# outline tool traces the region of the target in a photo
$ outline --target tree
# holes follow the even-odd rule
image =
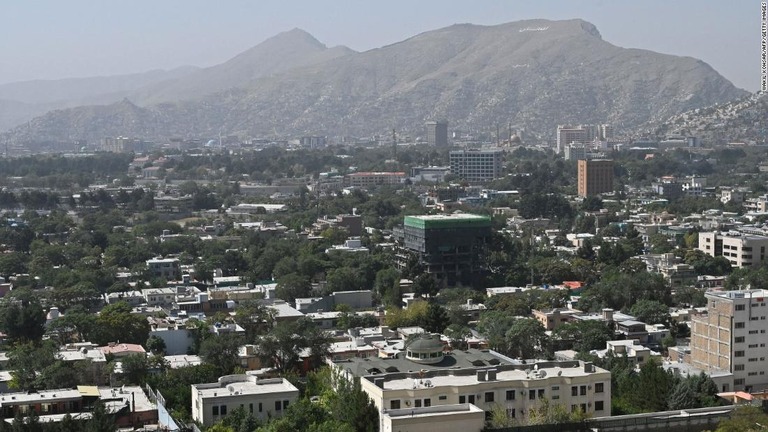
[[[413,281],[412,288],[414,293],[420,296],[425,297],[431,297],[436,295],[439,289],[437,281],[433,275],[428,273],[423,273],[416,277]]]
[[[668,307],[658,301],[646,299],[641,299],[631,307],[630,312],[633,315],[640,321],[650,324],[660,324],[669,325],[671,319]]]
[[[445,309],[436,302],[430,302],[423,324],[425,330],[432,333],[441,333],[445,330],[449,323],[448,315]]]
[[[122,358],[121,360],[123,381],[128,384],[135,385],[140,385],[144,384],[148,373],[149,363],[145,354],[132,354]]]
[[[259,355],[266,364],[275,367],[281,374],[297,367],[299,359],[299,354],[306,349],[310,352],[310,364],[319,365],[328,352],[331,340],[322,330],[317,327],[311,319],[302,318],[296,321],[288,322],[284,321],[280,322],[267,334],[260,339],[257,344]]]
[[[156,355],[161,355],[165,353],[166,347],[165,341],[161,338],[155,335],[149,337],[146,343],[146,348],[152,353]]]
[[[510,355],[523,359],[528,359],[539,358],[549,350],[549,340],[544,327],[538,320],[531,318],[521,318],[515,320],[505,335]]]
[[[3,331],[11,343],[33,341],[39,341],[43,336],[45,332],[46,315],[38,301],[34,300],[21,299],[19,302],[8,302],[0,311],[0,325]]]
[[[757,432],[765,430],[765,425],[768,425],[768,415],[759,407],[746,405],[737,407],[730,415],[727,420],[721,420],[715,432]]]
[[[582,353],[587,353],[593,350],[604,349],[607,341],[613,340],[614,332],[606,323],[599,321],[585,320],[587,321],[578,321],[561,325],[554,330],[552,336],[553,342],[559,343],[557,349],[566,349],[565,347],[570,345],[575,350]]]
[[[200,347],[200,356],[205,362],[217,367],[221,375],[230,375],[239,364],[239,348],[243,341],[239,335],[232,333],[226,333],[219,335],[206,338],[202,343]]]
[[[141,344],[147,341],[149,333],[149,324],[145,317],[139,314],[131,314],[132,307],[125,302],[119,302],[105,306],[95,320],[95,324],[91,332],[90,337],[94,343],[101,345],[119,341],[128,343]]]
[[[279,277],[276,288],[276,296],[288,302],[294,302],[296,298],[300,298],[309,297],[311,290],[311,283],[307,277],[294,273],[292,273]]]

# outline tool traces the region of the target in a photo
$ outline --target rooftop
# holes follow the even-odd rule
[[[762,289],[757,289],[755,290],[749,290],[727,291],[710,291],[706,293],[707,298],[708,297],[726,299],[735,299],[746,298],[750,299],[755,298],[755,299],[768,297],[768,290]]]
[[[491,227],[491,220],[489,216],[461,213],[457,214],[443,214],[433,215],[405,216],[404,221],[404,225],[406,226],[424,229],[439,228],[474,227]]]
[[[198,384],[192,385],[193,391],[197,391],[201,398],[223,397],[233,395],[249,395],[266,394],[288,392],[294,392],[298,393],[298,389],[288,381],[282,378],[260,379],[251,375],[227,375],[219,378],[218,382],[214,383]]]

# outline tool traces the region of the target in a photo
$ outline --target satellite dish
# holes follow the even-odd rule
[[[545,370],[541,370],[539,371],[539,375],[541,378],[545,378],[547,375],[546,371]]]

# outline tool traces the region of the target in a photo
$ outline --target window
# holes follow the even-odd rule
[[[744,357],[745,353],[743,350],[739,350],[734,352],[734,357]]]
[[[595,401],[595,411],[603,411],[604,409],[604,402],[602,401]]]
[[[221,415],[223,416],[227,415],[227,405],[222,405],[220,409]]]
[[[576,386],[572,386],[571,392],[572,394],[572,396],[578,396],[578,387]]]
[[[573,404],[572,406],[571,404],[571,412],[576,412],[577,410],[577,405]]]
[[[275,401],[275,411],[281,411],[282,407],[282,405],[281,401]]]
[[[459,397],[459,403],[462,404],[466,403],[466,397],[467,396],[461,395]]]
[[[417,399],[414,401],[414,405],[416,408],[420,408],[422,405],[422,401],[421,399]]]
[[[604,383],[596,383],[595,386],[595,393],[603,393],[604,391]]]
[[[581,411],[585,413],[587,412],[587,405],[584,403],[582,403],[580,407]]]
[[[475,395],[473,394],[469,395],[468,396],[468,403],[474,404],[475,402]]]
[[[515,400],[515,390],[507,390],[506,393],[506,400]]]
[[[263,406],[261,402],[258,405],[258,412],[263,412]]]
[[[515,418],[516,416],[515,409],[507,409],[507,413],[510,418]]]
[[[554,391],[559,391],[559,386],[552,386],[551,389],[554,393]]]
[[[738,336],[740,337],[735,337],[735,343],[741,343],[745,342],[745,337],[743,336]]]
[[[391,400],[390,403],[390,409],[400,409],[400,400]],[[461,400],[461,397],[460,398]]]
[[[742,379],[735,379],[734,381],[734,385],[736,386],[740,385],[744,385],[745,379],[741,378]]]
[[[734,326],[737,329],[741,329],[745,328],[745,323],[743,322],[736,322]]]
[[[543,399],[545,396],[545,390],[543,389],[538,389],[537,394],[538,392],[538,397],[539,399]]]
[[[249,403],[249,412],[252,413],[253,413],[254,407],[253,408],[253,403]]]
[[[583,385],[580,388],[580,395],[582,395],[582,396],[587,394],[587,386]]]
[[[214,416],[218,416],[219,414],[219,407],[217,406],[213,406],[212,409],[212,413]]]
[[[284,400],[282,404],[282,407],[284,410],[287,409],[290,401],[286,400]]]
[[[535,400],[536,396],[536,391],[534,390],[529,390],[529,400]]]
[[[438,399],[441,401],[447,400],[447,395],[442,395],[438,396]]]
[[[735,365],[734,366],[734,371],[743,371],[745,369],[745,365],[741,364],[737,364]]]
[[[424,407],[430,407],[431,405],[431,399],[429,398],[425,398],[423,403]]]
[[[493,402],[494,400],[494,392],[486,392],[484,398],[485,402]]]

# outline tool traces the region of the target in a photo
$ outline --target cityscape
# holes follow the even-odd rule
[[[0,431],[388,432],[759,431],[768,427],[768,143],[768,7],[764,2],[732,7],[714,1],[707,12],[649,1],[647,13],[630,4],[501,2],[414,5],[413,12],[435,11],[422,24],[408,16],[392,28],[372,25],[371,11],[384,20],[406,4],[351,6],[337,16],[313,3],[211,5],[171,0],[150,18],[122,5],[47,4],[47,13],[61,17],[48,30],[27,28],[39,11],[28,5],[7,6],[19,20],[8,27],[17,39],[0,82]],[[694,22],[747,16],[728,36]],[[680,28],[654,30],[650,19],[680,23]],[[737,49],[742,34],[755,35],[749,49]],[[208,36],[189,23],[209,19]],[[112,23],[126,24],[125,33],[101,30]],[[240,40],[243,30],[260,37],[255,43]],[[78,64],[60,59],[82,49]],[[39,55],[51,56],[49,68],[37,63]]]

